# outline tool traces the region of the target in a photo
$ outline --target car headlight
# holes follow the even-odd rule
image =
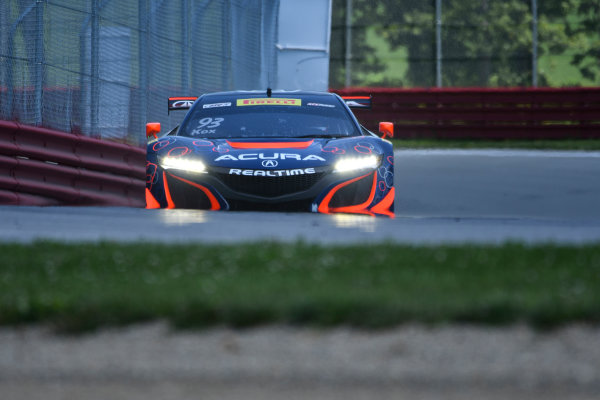
[[[197,160],[192,160],[179,157],[168,157],[168,156],[161,159],[160,164],[165,169],[174,169],[183,170],[188,172],[201,173],[207,173],[205,164],[201,161]]]
[[[364,169],[374,169],[378,167],[380,163],[381,157],[376,155],[368,155],[370,156],[358,157],[349,157],[343,158],[336,162],[334,169],[334,172],[346,172]]]

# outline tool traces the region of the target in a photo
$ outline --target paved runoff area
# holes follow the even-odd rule
[[[572,326],[548,333],[540,333],[521,326],[497,328],[442,326],[435,327],[409,326],[378,332],[359,331],[347,329],[322,330],[269,327],[239,331],[221,328],[197,332],[172,332],[164,323],[118,328],[82,336],[58,336],[43,328],[0,329],[0,391],[2,400],[107,399],[117,400],[190,399],[456,399],[575,399],[597,399],[600,392],[600,327]]]

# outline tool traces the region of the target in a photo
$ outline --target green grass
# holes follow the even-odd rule
[[[600,140],[596,139],[578,140],[546,140],[526,141],[510,140],[504,141],[500,140],[496,141],[486,140],[458,140],[414,139],[393,139],[395,149],[409,148],[414,149],[439,148],[446,149],[481,149],[485,148],[496,149],[520,149],[543,150],[574,150],[595,151],[600,150]]]
[[[547,245],[530,247],[514,244],[499,246],[456,246],[416,247],[388,244],[369,246],[325,247],[300,243],[288,244],[203,245],[111,244],[64,244],[41,242],[30,245],[0,244],[0,325],[47,323],[62,331],[84,331],[106,326],[162,319],[180,328],[198,328],[222,324],[239,327],[271,323],[325,327],[345,325],[367,328],[390,327],[407,322],[504,324],[522,322],[538,327],[552,327],[576,321],[600,322],[600,244],[580,247]]]

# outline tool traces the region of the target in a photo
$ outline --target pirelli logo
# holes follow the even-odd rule
[[[277,98],[253,98],[249,99],[237,99],[237,106],[250,106],[271,105],[294,106],[301,106],[301,99]]]

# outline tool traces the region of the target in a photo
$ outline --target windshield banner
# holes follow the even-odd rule
[[[247,106],[270,105],[278,105],[297,106],[301,106],[301,99],[277,98],[252,98],[248,99],[237,99],[237,106]]]

